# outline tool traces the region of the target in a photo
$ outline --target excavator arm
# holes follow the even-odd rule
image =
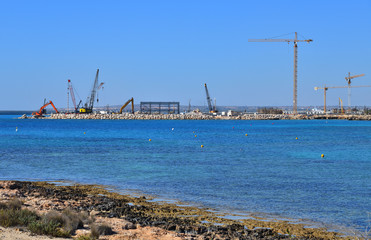
[[[122,114],[123,109],[131,102],[132,109],[132,113],[134,113],[134,99],[132,98],[128,100],[121,108],[119,113]]]
[[[56,112],[57,113],[59,113],[52,101],[49,101],[49,102],[45,104],[40,108],[38,112],[33,112],[32,115],[41,116],[42,116],[44,112],[43,113],[44,108],[48,106],[48,105],[52,105],[52,106]]]

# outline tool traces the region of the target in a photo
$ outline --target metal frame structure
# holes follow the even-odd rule
[[[142,113],[146,113],[150,114],[155,113],[161,114],[166,113],[170,114],[173,113],[179,114],[180,112],[180,103],[178,102],[140,102],[140,112]]]

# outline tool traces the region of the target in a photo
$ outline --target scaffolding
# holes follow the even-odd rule
[[[140,111],[141,113],[154,114],[154,113],[161,114],[179,114],[180,112],[180,103],[178,102],[141,102],[140,105]]]

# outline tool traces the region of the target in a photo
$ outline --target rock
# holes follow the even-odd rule
[[[130,222],[129,222],[125,224],[122,228],[126,230],[133,229],[137,229],[137,226],[134,224]]]

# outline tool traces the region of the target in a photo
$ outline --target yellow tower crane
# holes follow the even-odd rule
[[[286,42],[288,43],[293,42],[294,44],[294,74],[293,79],[294,84],[293,95],[293,113],[296,114],[297,114],[297,43],[300,42],[305,42],[309,43],[313,41],[312,39],[301,40],[297,39],[297,32],[295,32],[295,38],[293,39],[250,39],[247,41],[252,42]]]
[[[325,87],[314,87],[314,90],[320,90],[320,89],[324,90],[324,112],[326,115],[326,94],[327,90],[331,88],[331,89],[336,88],[354,88],[367,87],[371,87],[370,85],[366,86],[341,86],[329,87],[323,86]]]
[[[352,76],[351,77],[350,72],[348,72],[348,77],[345,77],[346,80],[348,84],[348,107],[350,112],[351,106],[351,81],[352,79],[360,77],[365,76],[365,74],[354,75]]]

